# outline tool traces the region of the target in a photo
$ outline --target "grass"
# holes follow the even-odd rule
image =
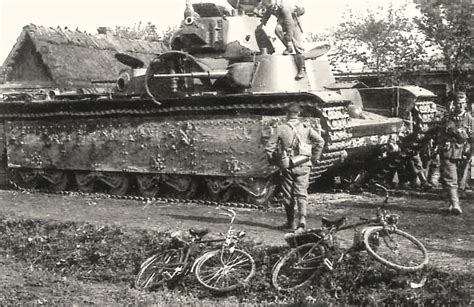
[[[467,305],[472,302],[472,291],[473,277],[472,273],[458,274],[441,272],[430,266],[422,272],[408,274],[401,274],[386,268],[373,261],[364,253],[348,259],[337,269],[319,276],[305,289],[289,293],[277,293],[270,284],[270,276],[273,265],[285,251],[284,248],[258,246],[246,241],[243,247],[256,259],[257,273],[250,286],[234,293],[218,296],[202,288],[192,276],[186,276],[182,285],[174,289],[163,289],[153,294],[145,294],[130,287],[142,261],[155,252],[166,247],[170,242],[170,234],[116,226],[99,226],[80,222],[57,222],[38,219],[8,218],[0,217],[0,249],[2,254],[25,268],[36,267],[35,274],[30,280],[42,280],[42,284],[60,288],[59,293],[68,293],[68,287],[78,287],[62,282],[64,278],[87,284],[113,285],[120,288],[116,295],[107,297],[117,302],[134,304],[139,302],[158,303],[168,300],[172,302],[192,302],[196,299],[213,302],[280,303],[310,304],[321,303],[368,305],[390,304],[431,305]],[[0,292],[0,297],[9,297],[9,303],[21,303],[30,302],[31,295],[20,295],[28,285],[23,284],[13,289],[5,284]],[[67,303],[70,298],[50,295],[43,298],[49,303]],[[420,280],[426,276],[426,283],[422,288],[412,289],[409,284]],[[84,290],[85,300],[97,301],[97,296]]]

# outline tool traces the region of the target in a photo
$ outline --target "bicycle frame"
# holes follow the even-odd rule
[[[314,236],[314,240],[310,242],[315,244],[315,247],[320,245],[324,245],[327,247],[333,246],[333,235],[339,231],[350,229],[355,229],[361,226],[368,226],[364,228],[375,226],[382,226],[390,232],[388,233],[393,232],[397,229],[396,225],[399,219],[399,215],[395,214],[390,214],[386,211],[382,209],[385,204],[388,203],[389,196],[388,189],[383,186],[379,184],[374,184],[378,187],[385,191],[385,198],[381,207],[378,208],[376,218],[363,220],[363,221],[346,225],[337,226],[333,225],[329,227],[322,228],[323,232],[319,234],[310,231],[303,234],[309,236]],[[353,242],[353,245],[346,251],[342,254],[346,254],[352,251],[356,250],[360,250],[359,242]],[[296,241],[296,236],[294,238]],[[326,263],[327,267],[329,265]]]
[[[387,188],[379,184],[375,184],[375,186],[381,189],[385,192],[385,198],[381,207],[378,208],[376,218],[364,220],[360,222],[350,224],[338,227],[330,227],[327,232],[323,240],[324,242],[328,242],[332,241],[333,236],[336,232],[349,229],[353,229],[356,230],[356,228],[362,226],[367,226],[363,229],[374,226],[381,226],[386,229],[388,234],[395,232],[397,229],[397,224],[400,218],[399,214],[391,214],[387,211],[383,209],[384,205],[388,202],[389,197],[389,193]],[[356,240],[355,236],[352,246],[342,254],[342,258],[346,254],[355,251],[360,251],[362,239]],[[358,232],[359,235],[362,236],[364,230]],[[329,267],[328,263],[324,263]]]
[[[218,214],[230,217],[229,227],[224,238],[222,239],[214,240],[214,242],[223,242],[221,249],[221,255],[220,259],[223,264],[223,254],[228,248],[232,252],[235,246],[238,242],[246,233],[241,232],[237,235],[234,235],[232,225],[234,221],[237,213],[233,210],[228,208],[220,208],[223,210],[228,212],[224,213],[220,213]],[[197,264],[201,261],[205,254],[195,259],[190,272],[194,272]]]
[[[178,235],[172,237],[179,245],[173,244],[168,248],[150,257],[142,264],[139,272],[135,280],[135,287],[142,289],[149,288],[155,279],[160,283],[165,283],[169,286],[174,286],[188,273],[193,272],[201,285],[211,290],[221,292],[231,291],[242,285],[246,284],[255,275],[255,262],[251,255],[244,251],[235,247],[239,241],[245,234],[244,232],[235,233],[232,226],[235,219],[236,213],[234,210],[225,208],[225,213],[219,214],[230,217],[230,220],[227,231],[223,238],[208,240],[201,240],[207,234],[208,230],[198,230],[190,229],[189,233],[191,236],[187,241]],[[208,247],[201,253],[200,246],[205,244],[222,242],[219,247]],[[234,271],[244,274],[243,276],[239,275],[233,278]],[[225,284],[220,280],[228,280]],[[216,285],[216,280],[221,283]],[[213,270],[217,267],[216,271]]]
[[[428,261],[427,252],[423,244],[413,236],[398,229],[397,224],[400,217],[396,214],[391,214],[382,206],[378,208],[376,218],[366,219],[360,222],[345,225],[345,217],[337,220],[322,219],[323,227],[319,229],[314,229],[301,233],[286,235],[285,239],[292,248],[275,263],[272,270],[272,283],[275,288],[282,291],[288,291],[305,286],[318,272],[320,268],[334,269],[335,264],[339,264],[343,260],[345,255],[351,252],[365,250],[372,258],[386,266],[400,271],[413,272],[422,268]],[[357,231],[353,244],[349,249],[339,249],[334,242],[334,233],[351,228]],[[404,250],[399,248],[405,246],[417,252],[409,255],[408,259],[403,256]],[[385,191],[385,197],[384,204],[388,202],[388,191],[384,186],[376,185]],[[358,226],[366,226],[363,231],[357,230]],[[361,239],[357,241],[357,234],[363,235]]]

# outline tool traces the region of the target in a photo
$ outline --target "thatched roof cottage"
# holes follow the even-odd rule
[[[120,70],[127,68],[113,57],[117,53],[125,53],[138,58],[147,64],[158,54],[167,49],[165,45],[159,42],[126,39],[108,34],[93,35],[75,30],[37,26],[32,24],[24,27],[16,43],[3,64],[3,83],[2,88],[46,87],[51,88],[90,88],[92,80],[113,80],[117,78]]]

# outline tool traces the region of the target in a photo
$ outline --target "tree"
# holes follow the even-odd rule
[[[169,45],[169,41],[173,33],[176,29],[176,27],[169,27],[160,34],[159,35],[157,26],[148,21],[143,27],[142,21],[132,27],[122,26],[116,26],[113,34],[124,38],[145,40],[149,41],[162,42]]]
[[[161,41],[169,47],[171,47],[171,39],[173,35],[177,30],[177,26],[172,26],[174,27],[169,26],[166,30],[162,31],[162,37]]]
[[[442,56],[432,58],[434,64],[441,62],[449,74],[452,89],[454,90],[466,82],[464,73],[469,64],[472,67],[472,56],[473,52],[472,39],[472,31],[469,24],[471,19],[471,11],[470,2],[458,1],[435,1],[427,2],[417,5],[422,13],[422,17],[414,18],[418,28],[424,33],[427,42],[438,48]]]
[[[357,14],[350,10],[343,17],[344,22],[340,23],[334,30],[332,36],[334,50],[330,57],[332,64],[337,68],[342,63],[361,63],[363,67],[377,73],[382,83],[398,83],[398,79],[403,72],[410,71],[426,62],[428,58],[425,49],[424,40],[420,40],[420,35],[412,19],[405,15],[406,4],[396,9],[391,2],[387,8],[380,7],[374,8],[368,8],[364,14]],[[389,74],[388,80],[383,76]]]

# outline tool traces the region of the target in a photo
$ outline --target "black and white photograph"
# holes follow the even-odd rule
[[[474,303],[474,0],[0,0],[0,306],[57,306],[112,305],[157,306],[468,306]]]

